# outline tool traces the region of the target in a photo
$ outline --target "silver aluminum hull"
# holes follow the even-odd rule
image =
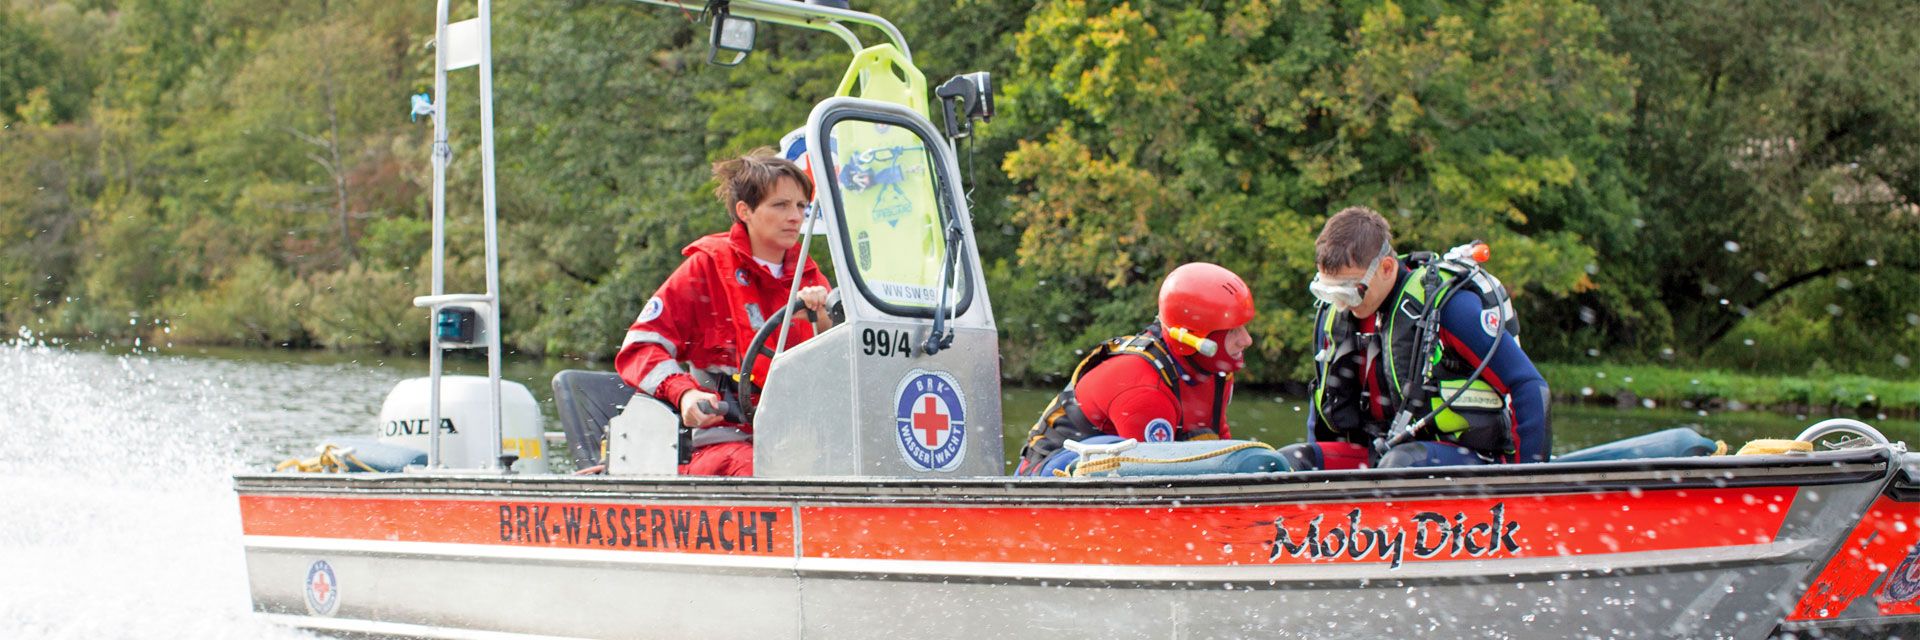
[[[1874,505],[1886,503],[1905,486],[1897,453],[1880,450],[1806,457],[1687,459],[1655,462],[1206,478],[1018,481],[667,479],[402,475],[237,477],[255,609],[305,627],[384,634],[455,637],[684,638],[939,638],[1714,637],[1745,638],[1846,626],[1895,629],[1920,617],[1865,612],[1868,603],[1887,611],[1885,575],[1876,591],[1818,611],[1807,603],[1833,595],[1836,550]]]

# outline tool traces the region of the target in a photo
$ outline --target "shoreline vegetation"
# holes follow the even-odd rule
[[[1184,262],[1213,261],[1245,277],[1258,307],[1244,378],[1278,391],[1311,375],[1313,239],[1332,211],[1366,204],[1391,219],[1398,251],[1440,250],[1476,239],[1493,248],[1487,267],[1511,289],[1527,350],[1563,397],[1581,403],[1765,407],[1797,413],[1911,412],[1920,402],[1910,385],[1920,344],[1920,94],[1919,2],[1765,3],[1694,12],[1682,4],[1551,0],[1272,2],[1261,0],[855,0],[855,8],[893,19],[929,81],[983,69],[994,74],[998,111],[962,151],[978,253],[1001,333],[1002,375],[1021,384],[1056,388],[1089,347],[1149,322],[1163,275]],[[419,1],[0,0],[0,325],[112,344],[216,344],[420,352],[428,320],[407,301],[430,291],[431,122],[408,118],[408,95],[431,90],[433,4]],[[605,362],[688,243],[729,224],[714,196],[708,163],[781,140],[839,85],[849,52],[836,37],[793,29],[762,29],[753,54],[734,69],[707,65],[707,24],[622,3],[503,3],[493,15],[502,340],[511,352]],[[484,291],[475,75],[449,75],[446,292]],[[1683,363],[1675,373],[1596,362]]]
[[[1864,375],[1834,374],[1801,376],[1737,373],[1711,369],[1649,365],[1538,363],[1538,367],[1555,395],[1555,402],[1621,407],[1670,408],[1711,411],[1759,411],[1799,417],[1850,417],[1866,419],[1914,419],[1920,416],[1920,381],[1887,379]]]
[[[1771,413],[1803,419],[1821,417],[1850,417],[1869,420],[1920,420],[1920,381],[1852,374],[1790,375],[1733,372],[1693,365],[1540,362],[1536,364],[1554,394],[1554,404],[1604,407]],[[356,362],[425,359],[424,353],[355,349],[332,349],[160,343],[121,344],[111,340],[74,340],[25,332],[15,344],[46,344],[62,348],[83,348],[114,352],[129,346],[141,354],[258,358],[324,359]],[[585,358],[524,354],[508,348],[508,363],[538,363],[542,369],[571,368],[611,370],[611,362]],[[1270,381],[1253,381],[1249,388],[1296,398],[1304,397],[1305,382],[1296,380]],[[1003,378],[1006,388],[1052,389],[1054,380]],[[456,369],[464,363],[484,362],[477,352],[449,352],[448,365]]]

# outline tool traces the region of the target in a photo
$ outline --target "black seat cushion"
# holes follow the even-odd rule
[[[569,443],[569,449],[576,467],[585,468],[605,463],[603,444],[606,437],[606,427],[612,418],[622,413],[629,401],[634,398],[636,390],[623,382],[617,373],[600,371],[564,370],[556,374],[552,381],[557,412]]]

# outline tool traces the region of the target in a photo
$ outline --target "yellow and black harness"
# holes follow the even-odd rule
[[[1064,390],[1052,400],[1031,430],[1021,453],[1022,467],[1036,467],[1052,454],[1062,449],[1066,441],[1076,441],[1101,434],[1102,430],[1085,415],[1075,394],[1075,389],[1082,376],[1111,358],[1124,355],[1143,358],[1153,364],[1162,383],[1173,392],[1178,407],[1182,380],[1187,378],[1176,356],[1171,353],[1162,339],[1158,327],[1154,326],[1139,335],[1114,338],[1099,345],[1076,366]],[[1225,391],[1231,382],[1232,374],[1224,374],[1216,383],[1209,429],[1179,432],[1176,437],[1183,440],[1218,438],[1217,429],[1224,411]]]

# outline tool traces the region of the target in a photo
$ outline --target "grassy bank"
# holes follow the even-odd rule
[[[1694,408],[1761,409],[1793,413],[1882,414],[1911,417],[1920,412],[1920,382],[1841,374],[1818,376],[1769,376],[1653,365],[1583,364],[1543,363],[1538,366],[1559,399],[1608,404],[1646,404]]]

